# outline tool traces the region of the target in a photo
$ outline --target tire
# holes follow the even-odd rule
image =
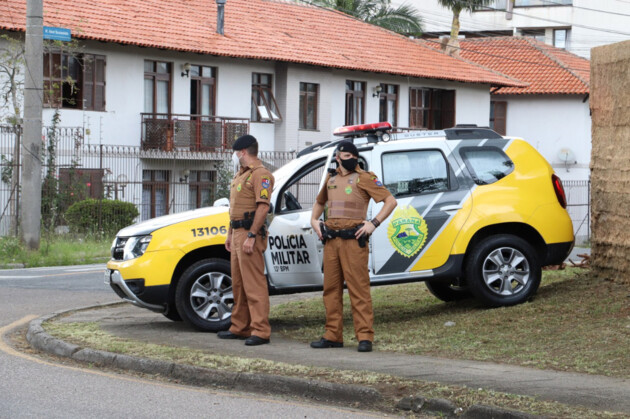
[[[161,314],[164,316],[168,319],[174,321],[182,321],[182,319],[174,305],[168,305],[167,311]]]
[[[472,297],[471,293],[467,286],[463,285],[458,285],[456,280],[451,280],[451,283],[447,280],[433,280],[431,281],[426,281],[425,284],[430,293],[437,298],[444,302],[457,301],[470,298]]]
[[[212,332],[227,330],[231,324],[231,313],[234,302],[232,286],[230,263],[223,259],[204,259],[190,266],[182,275],[176,289],[175,299],[178,312],[186,323],[201,331]]]
[[[519,237],[507,234],[488,237],[483,240],[471,251],[466,263],[466,277],[471,293],[485,305],[493,307],[516,305],[529,300],[536,292],[540,284],[542,272],[537,253],[529,243]]]

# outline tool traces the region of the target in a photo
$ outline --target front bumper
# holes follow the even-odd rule
[[[165,305],[151,304],[142,300],[131,290],[118,270],[106,269],[105,272],[105,283],[111,286],[115,293],[121,297],[124,300],[136,306],[158,312],[163,313],[165,312]]]

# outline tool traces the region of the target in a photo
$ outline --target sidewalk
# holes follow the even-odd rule
[[[377,341],[373,353],[358,353],[353,345],[338,349],[314,350],[304,343],[283,339],[272,334],[271,344],[257,347],[246,347],[241,341],[221,340],[214,334],[196,332],[180,322],[172,322],[158,314],[126,304],[76,312],[63,318],[63,322],[98,322],[104,330],[116,336],[152,343],[199,349],[213,353],[265,359],[280,362],[333,368],[343,370],[367,370],[406,378],[450,384],[536,397],[542,400],[556,401],[569,405],[583,406],[596,410],[616,411],[630,415],[630,380],[574,373],[565,373],[483,362],[457,360],[379,352]],[[285,302],[294,296],[272,296],[272,303]]]

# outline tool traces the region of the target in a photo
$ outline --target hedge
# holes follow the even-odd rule
[[[139,214],[138,210],[134,204],[126,202],[114,200],[105,200],[87,199],[75,203],[70,206],[65,214],[65,218],[72,233],[85,234],[100,234],[101,232],[107,235],[115,235],[120,229],[133,223],[133,221]],[[100,230],[99,227],[99,213],[100,215]]]

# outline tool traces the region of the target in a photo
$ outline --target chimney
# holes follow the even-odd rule
[[[226,2],[226,0],[216,0],[217,8],[218,8],[217,13],[217,28],[216,32],[221,35],[224,35],[224,6]]]

